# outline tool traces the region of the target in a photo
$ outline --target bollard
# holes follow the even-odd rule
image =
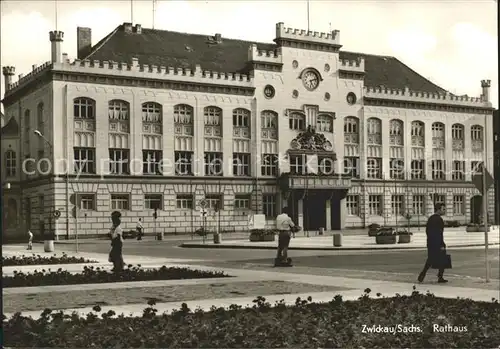
[[[159,241],[163,240],[163,232],[158,232],[156,236],[156,240],[160,240]]]
[[[333,234],[333,245],[336,247],[341,247],[342,245],[342,234],[340,233],[337,233]]]
[[[54,252],[54,240],[45,240],[44,243],[44,251],[47,252]]]
[[[320,227],[319,230],[319,235],[324,235],[324,227]]]
[[[220,233],[217,233],[213,234],[213,243],[216,244],[220,244],[221,242],[221,235]]]

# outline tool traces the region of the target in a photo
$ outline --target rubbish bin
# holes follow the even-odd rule
[[[221,235],[220,233],[217,233],[213,234],[213,240],[214,244],[220,244],[221,242]]]
[[[324,227],[320,227],[319,230],[319,235],[324,235]]]
[[[47,252],[54,252],[54,240],[44,240],[44,251]]]
[[[341,247],[342,245],[342,234],[340,233],[337,233],[333,234],[333,245],[336,247]]]
[[[158,232],[156,235],[156,240],[160,240],[159,241],[163,240],[163,232]]]

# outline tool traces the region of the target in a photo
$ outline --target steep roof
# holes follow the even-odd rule
[[[210,43],[209,36],[143,28],[142,33],[124,32],[124,26],[120,25],[92,48],[90,55],[86,58],[92,60],[104,60],[120,62],[130,62],[134,56],[139,59],[140,64],[145,64],[192,68],[198,64],[205,70],[228,72],[247,72],[248,47],[255,43],[259,49],[272,50],[278,47],[273,43],[263,43],[225,38],[222,38],[222,43]],[[417,73],[394,57],[382,56],[360,53],[341,51],[340,58],[353,60],[361,56],[365,61],[365,86],[376,87],[383,86],[394,89],[403,89],[407,86],[410,90],[426,92],[445,92],[445,90],[434,84]]]
[[[19,134],[19,127],[17,122],[14,117],[11,117],[10,119],[5,126],[1,128],[1,135],[4,136],[18,136]]]

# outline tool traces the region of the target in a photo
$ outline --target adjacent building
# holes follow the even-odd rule
[[[122,210],[125,227],[134,229],[137,218],[142,217],[147,233],[156,229],[169,233],[190,233],[206,223],[209,229],[227,231],[247,230],[254,213],[264,213],[270,227],[281,207],[290,206],[294,219],[307,230],[335,230],[351,227],[364,227],[370,224],[423,224],[437,201],[447,204],[447,219],[464,223],[476,219],[481,209],[481,198],[471,182],[471,174],[484,160],[488,169],[493,169],[493,140],[485,130],[492,128],[492,108],[489,97],[490,80],[481,80],[481,97],[455,96],[423,77],[396,58],[343,51],[339,31],[320,33],[286,27],[278,22],[273,44],[223,38],[221,34],[201,35],[143,28],[126,22],[92,46],[91,28],[78,28],[78,58],[71,61],[63,51],[63,32],[51,31],[52,59],[14,81],[15,67],[3,67],[6,84],[3,102],[7,125],[2,129],[3,183],[11,183],[4,193],[5,234],[12,234],[29,226],[37,235],[52,229],[65,236],[107,234],[111,210]],[[494,212],[494,188],[488,195],[488,209]],[[202,219],[201,207],[206,207],[207,220]],[[154,209],[159,210],[156,221],[153,217]]]

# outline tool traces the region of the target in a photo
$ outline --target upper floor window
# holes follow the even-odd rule
[[[358,134],[359,132],[359,123],[357,118],[353,117],[346,117],[344,120],[344,133],[347,134]]]
[[[321,114],[322,115],[318,115],[317,120],[316,131],[321,132],[333,132],[333,117],[329,115]]]
[[[113,100],[109,102],[108,107],[108,113],[109,119],[114,120],[129,120],[129,105],[127,102],[119,100]]]
[[[471,128],[471,137],[472,141],[482,141],[483,139],[483,127],[479,125],[473,125]]]
[[[305,130],[305,117],[303,114],[294,112],[289,115],[289,127],[291,130],[295,130],[300,131]]]
[[[278,115],[275,111],[265,110],[261,112],[261,128],[270,128],[277,129],[278,125],[277,123]]]
[[[142,122],[162,123],[162,107],[160,104],[153,102],[147,102],[142,104]]]
[[[461,124],[453,124],[452,127],[452,139],[455,140],[463,140],[464,138],[464,126]]]
[[[369,118],[367,121],[367,128],[368,144],[375,144],[379,145],[382,144],[382,139],[381,135],[382,133],[381,129],[382,127],[381,120],[377,118]]]
[[[174,123],[181,124],[192,125],[193,123],[193,109],[191,106],[183,104],[179,104],[174,106]]]
[[[221,126],[222,122],[222,111],[220,108],[211,106],[209,107],[205,107],[204,110],[204,118],[205,118],[204,122],[205,126]]]
[[[394,119],[390,121],[389,128],[390,145],[403,146],[404,144],[404,136],[403,138],[404,130],[404,125],[402,120],[400,120]]]
[[[31,127],[30,121],[31,123],[30,116],[30,111],[29,109],[25,111],[24,116],[24,124],[25,132],[28,133]]]
[[[7,177],[11,177],[16,175],[17,164],[16,153],[12,150],[7,150],[5,154],[5,158],[6,174]]]
[[[95,111],[95,101],[89,98],[82,97],[74,99],[74,118],[89,119],[95,119],[96,112]]]
[[[420,121],[413,121],[411,125],[411,135],[414,136],[423,137],[425,133],[424,127],[424,123]]]
[[[43,131],[44,117],[44,104],[41,102],[40,102],[37,107],[37,128],[41,131]]]
[[[444,124],[439,122],[436,122],[432,124],[432,136],[435,137],[444,138],[445,136],[445,128]]]
[[[247,110],[242,108],[238,108],[233,110],[233,127],[250,127],[250,111]]]

